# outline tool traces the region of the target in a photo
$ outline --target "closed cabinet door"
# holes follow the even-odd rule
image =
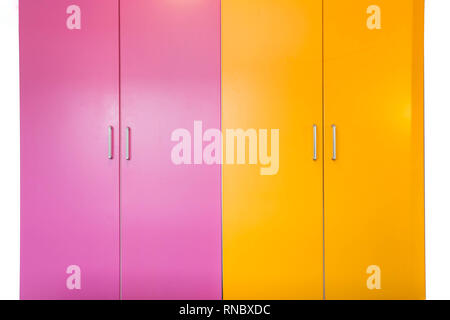
[[[423,0],[348,0],[344,1],[326,0],[324,4],[324,61],[325,133],[324,137],[325,181],[324,195],[325,247],[325,299],[423,299],[425,295],[424,246],[423,108]]]
[[[118,82],[118,1],[104,0],[79,0],[75,1],[57,0],[20,0],[21,132],[21,277],[20,286],[22,299],[117,299],[119,295],[119,248],[118,127],[119,123]]]
[[[121,117],[122,135],[121,184],[122,291],[123,299],[221,299],[222,291],[221,226],[220,103],[220,0],[179,1],[167,0],[121,0]]]
[[[223,194],[224,299],[323,299],[322,150],[321,140],[322,134],[322,3],[316,0],[265,0],[255,1],[227,0],[222,2],[222,76],[224,145]]]

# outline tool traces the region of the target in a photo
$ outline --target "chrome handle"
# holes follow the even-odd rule
[[[113,159],[113,128],[114,127],[110,126],[108,128],[108,159]]]
[[[313,159],[314,161],[317,160],[317,125],[313,125]]]
[[[126,160],[130,160],[130,127],[127,127],[126,130]]]
[[[337,159],[336,142],[336,125],[332,125],[333,133],[333,153],[332,160],[336,160]]]

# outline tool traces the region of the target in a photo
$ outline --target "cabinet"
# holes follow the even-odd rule
[[[82,29],[67,29],[75,25],[66,21],[70,16],[77,13],[78,7],[69,7],[72,3],[68,1],[40,0],[20,0],[21,141],[21,299],[119,299],[119,172],[118,149],[114,147],[109,160],[108,139],[110,126],[115,127],[111,133],[112,145],[116,147],[119,127],[118,12],[117,1],[101,0],[92,1],[86,0],[76,1],[84,8]]]
[[[202,120],[204,129],[220,127],[220,1],[178,1],[42,0],[20,0],[21,88],[21,161],[21,299],[221,299],[221,166],[191,165],[177,166],[171,160],[171,132],[178,128],[192,129],[195,120]]]
[[[320,1],[272,0],[249,1],[229,0],[222,2],[222,56],[223,126],[227,129],[241,129],[259,139],[246,138],[248,143],[256,144],[262,141],[268,141],[268,150],[272,150],[272,130],[279,130],[279,168],[263,176],[261,169],[266,167],[258,153],[257,164],[251,164],[249,153],[244,164],[237,165],[237,154],[234,164],[227,162],[223,168],[223,193],[224,299],[321,299],[323,294],[323,249],[322,148],[320,143],[322,123],[322,6]],[[316,125],[316,161],[313,150],[314,130]],[[259,129],[267,130],[267,139],[263,138]],[[257,147],[247,147],[247,152]]]
[[[225,128],[279,129],[279,171],[276,175],[264,176],[260,173],[261,162],[251,163],[248,154],[244,165],[225,165],[223,171],[224,299],[423,299],[425,295],[423,131],[423,0],[386,1],[382,0],[268,1],[248,2],[228,0],[222,2],[223,120]],[[252,140],[248,137],[247,153],[252,151]]]
[[[423,0],[258,0],[205,0],[187,1],[165,0],[20,0],[21,142],[21,299],[206,299],[421,299],[425,297],[424,239],[423,96]]]
[[[171,160],[172,149],[175,143],[170,140],[173,131],[179,128],[191,131],[192,147],[196,142],[194,136],[194,122],[201,122],[200,144],[209,144],[202,139],[209,128],[220,128],[221,117],[220,100],[220,2],[216,0],[186,1],[135,0],[121,2],[121,105],[122,141],[130,141],[129,159],[121,162],[122,271],[123,299],[222,299],[221,212],[221,169],[219,165],[195,164],[195,152],[191,153],[192,165],[175,165]],[[122,154],[127,155],[127,143],[123,143]]]
[[[423,1],[416,0],[380,1],[337,1],[327,0],[324,9],[324,99],[325,103],[324,176],[325,298],[334,299],[424,299],[425,293],[424,216],[423,112]],[[336,125],[336,160],[332,160],[333,138],[332,125]],[[361,13],[366,13],[367,23],[360,20]]]

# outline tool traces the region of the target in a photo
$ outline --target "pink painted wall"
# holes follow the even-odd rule
[[[220,55],[220,0],[181,1],[177,0],[130,0],[121,2],[121,82],[122,92],[121,109],[122,141],[125,141],[125,127],[131,127],[131,159],[121,161],[122,267],[123,299],[221,299],[221,169],[219,165],[189,165],[175,166],[171,160],[171,149],[176,144],[170,141],[172,131],[178,128],[185,128],[193,132],[193,120],[202,120],[204,129],[220,127],[221,112],[220,81],[221,72]],[[121,153],[125,154],[125,143]]]
[[[118,132],[119,126],[118,75],[119,48],[118,39],[118,0],[20,0],[21,133],[21,299],[119,299],[119,163]],[[81,8],[81,29],[68,30],[66,21],[69,16],[66,12],[68,6],[75,3]],[[81,267],[81,289],[68,290],[66,282],[69,275],[66,271],[71,264]],[[108,159],[108,128],[111,124],[115,129],[114,160]]]

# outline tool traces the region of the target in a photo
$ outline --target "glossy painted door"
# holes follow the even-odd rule
[[[421,299],[425,298],[424,223],[423,117],[423,0],[324,0],[324,14],[325,150],[324,154],[325,162],[325,298],[330,299]],[[332,160],[333,154],[333,124],[336,129],[336,160]]]
[[[322,184],[322,78],[322,3],[316,0],[265,0],[255,1],[227,0],[222,2],[222,43],[223,123],[224,131],[242,129],[240,143],[247,141],[247,154],[241,164],[225,164],[223,170],[224,272],[224,299],[323,299]],[[316,150],[317,160],[314,160],[314,125],[316,125]],[[226,137],[226,144],[238,140],[230,135]],[[266,150],[271,150],[272,161],[265,161],[267,156]],[[227,152],[224,158],[238,160]],[[235,146],[224,149],[239,152]],[[266,157],[256,155],[257,149]],[[257,141],[264,144],[256,147]]]
[[[40,0],[20,0],[21,129],[21,299],[119,299],[119,204],[118,127],[119,123],[118,84],[118,0]],[[116,139],[112,143],[112,159],[109,159],[109,125]]]
[[[221,165],[207,165],[202,158],[202,144],[205,148],[211,143],[206,141],[208,129],[215,128],[220,134],[220,0],[179,1],[175,0],[121,0],[121,57],[122,93],[121,112],[123,156],[130,155],[129,159],[121,158],[122,289],[123,299],[221,299]],[[176,150],[180,132],[187,135],[185,153]],[[185,155],[191,164],[178,164],[177,159]],[[194,121],[201,122],[203,131],[198,128],[194,133]],[[220,138],[217,146],[220,153]],[[172,153],[176,154],[174,163]]]

